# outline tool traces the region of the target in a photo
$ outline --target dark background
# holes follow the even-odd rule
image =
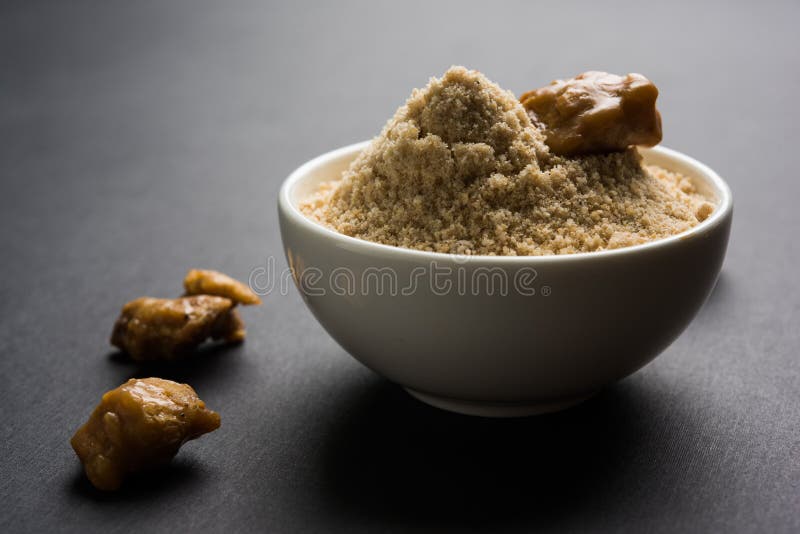
[[[286,3],[115,1],[45,3],[36,1],[0,3],[0,408],[2,412],[0,531],[265,530],[269,531],[544,530],[748,531],[795,532],[800,528],[799,230],[797,158],[800,73],[797,3],[702,3],[442,2]],[[484,420],[444,413],[423,405],[351,360],[317,325],[295,291],[270,294],[261,308],[243,310],[250,334],[243,347],[207,350],[196,359],[174,367],[140,367],[113,353],[107,339],[121,304],[143,294],[175,297],[188,267],[216,268],[243,279],[273,256],[284,269],[275,205],[279,184],[296,166],[326,150],[372,137],[411,91],[453,64],[477,68],[515,94],[588,69],[643,72],[660,86],[666,145],[703,160],[730,182],[735,198],[734,229],[724,270],[714,294],[689,329],[657,361],[586,403],[561,414],[521,420]],[[155,477],[135,479],[119,494],[103,495],[89,486],[67,441],[104,392],[132,376],[153,375],[189,382],[222,417],[222,429],[185,446],[169,469]]]

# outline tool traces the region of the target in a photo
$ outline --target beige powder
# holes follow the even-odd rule
[[[424,90],[417,89],[338,181],[325,184],[300,206],[305,214],[343,234],[375,242],[414,249],[459,254],[502,255],[540,255],[584,252],[624,247],[680,233],[708,217],[714,207],[699,195],[686,177],[654,167],[643,167],[637,149],[603,155],[571,158],[551,155],[542,134],[531,122],[518,100],[477,72],[454,66],[440,79],[432,79]]]

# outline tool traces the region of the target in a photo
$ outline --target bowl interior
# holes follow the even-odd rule
[[[302,200],[316,192],[320,184],[329,181],[338,180],[358,154],[362,150],[368,145],[370,141],[366,141],[344,147],[322,155],[308,162],[296,170],[287,182],[288,189],[286,191],[290,205],[297,209]]]

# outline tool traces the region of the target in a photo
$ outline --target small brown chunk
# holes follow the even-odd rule
[[[162,299],[147,297],[142,297],[126,304],[114,326],[110,343],[129,354],[131,358],[138,361],[155,360],[172,360],[186,355],[208,338],[230,342],[238,342],[244,338],[243,324],[237,315],[231,315],[235,303],[227,298],[205,295],[200,295],[173,299]]]
[[[87,476],[92,484],[99,489],[108,491],[118,489],[127,475],[169,462],[185,442],[217,429],[220,425],[220,415],[208,409],[191,386],[157,378],[140,379],[131,379],[117,388],[106,393],[85,424],[80,427],[71,439],[71,445],[83,464]]]
[[[239,304],[246,305],[262,304],[260,298],[246,285],[220,272],[211,270],[206,270],[192,269],[187,274],[184,280],[185,295],[213,295],[227,298]]]
[[[707,202],[703,202],[696,210],[696,215],[697,219],[701,222],[707,219],[714,211],[714,207],[711,203]]]
[[[548,145],[554,153],[567,156],[618,151],[632,145],[653,146],[661,141],[662,135],[660,115],[655,106],[658,90],[652,82],[640,74],[629,74],[623,77],[603,72],[589,71],[569,80],[555,80],[550,85],[523,94],[520,99],[532,120],[544,131]]]

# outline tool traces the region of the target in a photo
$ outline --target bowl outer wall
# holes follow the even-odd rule
[[[686,328],[711,292],[724,260],[732,217],[730,191],[712,170],[667,148],[643,151],[647,160],[689,175],[704,191],[717,197],[719,207],[709,220],[683,234],[644,245],[605,252],[545,257],[468,257],[408,251],[341,236],[304,218],[293,204],[324,179],[335,179],[362,145],[354,145],[308,163],[296,171],[281,191],[279,210],[284,249],[304,301],[326,331],[351,355],[379,374],[406,387],[444,397],[480,402],[541,402],[588,395],[642,367],[661,352]],[[473,280],[477,273],[502,273],[508,283],[504,295],[497,277],[493,293],[480,284],[478,294],[458,292],[459,271],[463,280]],[[357,290],[366,273],[390,267],[397,283],[395,295],[388,284],[381,295],[370,284],[367,291]],[[356,291],[341,294],[332,287],[332,273],[339,272],[346,266],[356,283]],[[451,268],[452,289],[444,294],[432,287],[434,268],[440,273]],[[520,294],[512,283],[522,270],[529,278],[534,270],[533,295]],[[319,279],[299,278],[310,266],[320,271]],[[413,278],[418,283],[411,295],[400,294]],[[351,275],[338,275],[339,287]]]

